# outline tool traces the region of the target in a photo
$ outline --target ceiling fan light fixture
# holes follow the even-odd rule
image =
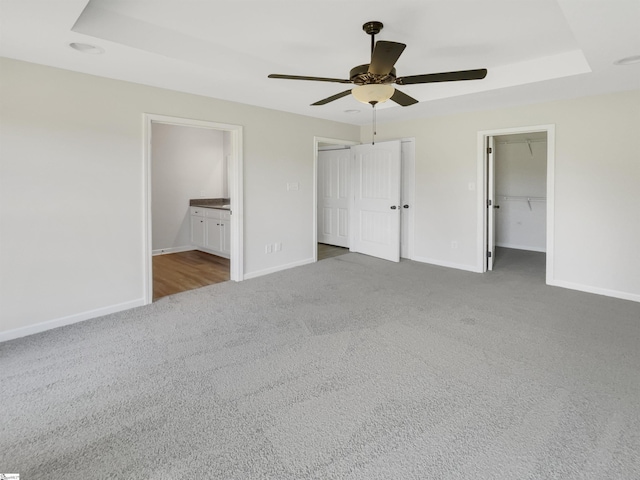
[[[351,92],[356,99],[361,102],[367,104],[373,104],[382,103],[390,99],[394,95],[395,89],[393,86],[384,84],[368,84],[354,87]]]

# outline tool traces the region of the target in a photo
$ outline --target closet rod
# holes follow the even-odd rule
[[[349,146],[341,146],[337,145],[335,147],[331,146],[329,147],[322,147],[318,148],[318,152],[325,151],[344,150],[346,150],[350,148]]]
[[[546,202],[546,197],[526,196],[521,196],[499,195],[495,195],[498,197],[505,200],[516,200],[531,201]]]
[[[518,201],[526,201],[531,211],[533,210],[532,205],[531,207],[531,202],[544,203],[546,202],[546,197],[519,196],[498,195],[497,197],[501,198],[504,200],[509,201],[513,200]]]

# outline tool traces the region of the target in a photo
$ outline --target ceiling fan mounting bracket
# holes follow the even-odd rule
[[[377,21],[372,21],[365,23],[362,28],[367,34],[371,35],[375,35],[379,33],[382,29],[383,28],[383,24],[381,22]]]

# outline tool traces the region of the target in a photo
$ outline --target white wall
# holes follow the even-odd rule
[[[637,139],[640,128],[640,90],[513,108],[378,125],[378,140],[416,136],[415,258],[422,260],[476,271],[483,261],[478,256],[478,194],[467,187],[477,182],[477,134],[482,131],[550,124],[556,124],[555,177],[555,259],[554,284],[599,293],[640,301],[640,187],[640,143]],[[361,132],[362,142],[370,141],[370,126],[364,126]],[[458,242],[458,249],[452,248],[452,241]]]
[[[189,200],[199,198],[223,198],[227,190],[227,183],[222,131],[209,129],[165,124],[153,122],[152,127],[151,151],[152,155],[152,246],[154,253],[160,250],[176,251],[190,247],[190,227]]]
[[[144,296],[142,116],[144,112],[244,126],[244,275],[251,276],[313,260],[313,136],[370,142],[370,126],[358,127],[21,62],[0,59],[3,83],[0,94],[0,340],[142,304]],[[467,188],[477,181],[477,132],[511,127],[556,124],[555,284],[640,300],[640,215],[636,215],[640,199],[640,143],[635,140],[640,129],[640,90],[530,106],[379,125],[378,140],[416,137],[415,254],[418,259],[474,270],[482,259],[477,258],[477,192]],[[282,242],[282,252],[264,254],[264,244]],[[286,191],[286,182],[299,182],[298,191]],[[451,248],[452,239],[458,242],[458,249]]]
[[[520,141],[511,143],[508,136],[497,136],[495,140],[495,203],[499,208],[495,209],[496,234],[496,246],[543,252],[546,251],[546,207],[547,145],[546,141],[530,142]]]
[[[2,84],[0,91],[0,156],[0,340],[142,304],[144,296],[143,112],[244,126],[244,274],[251,275],[313,260],[313,136],[358,140],[358,127],[57,69],[1,58]],[[282,242],[281,252],[264,254],[265,243]],[[299,191],[286,191],[286,182],[299,182]]]

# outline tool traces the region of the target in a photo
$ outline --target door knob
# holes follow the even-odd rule
[[[403,208],[407,209],[410,207],[408,206],[410,205],[406,204],[402,206],[404,207]]]
[[[398,207],[394,205],[390,207],[393,211],[394,210],[398,208]]]

